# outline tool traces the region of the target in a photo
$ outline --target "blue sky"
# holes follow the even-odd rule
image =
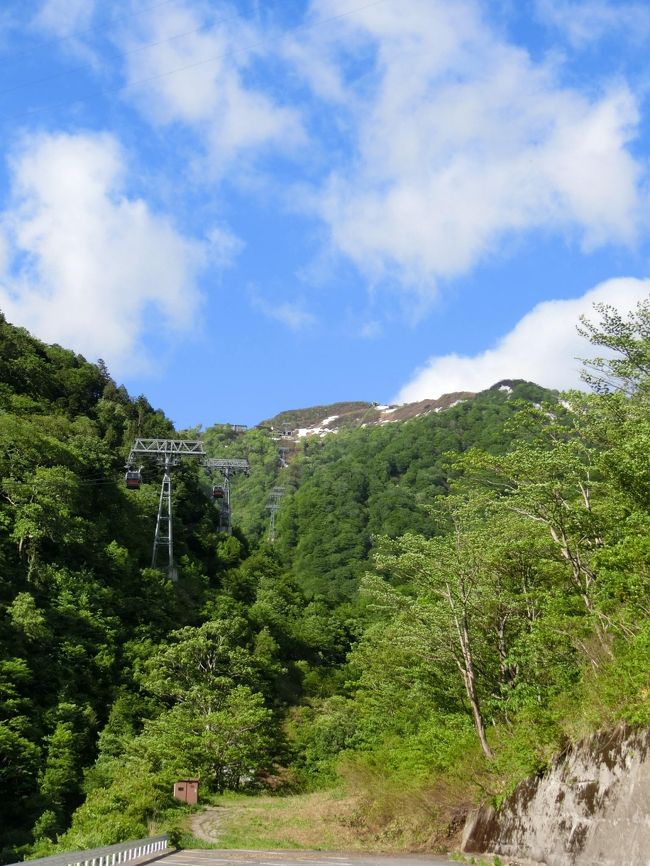
[[[218,422],[255,423],[283,409],[353,399],[393,402],[488,386],[502,377],[525,377],[555,388],[578,384],[576,355],[589,354],[575,333],[576,318],[599,300],[629,309],[650,293],[650,246],[648,196],[650,3],[597,0],[266,0],[116,0],[6,0],[0,12],[0,116],[3,150],[0,166],[0,307],[10,321],[94,359],[101,357],[132,393],[144,393],[181,427]]]

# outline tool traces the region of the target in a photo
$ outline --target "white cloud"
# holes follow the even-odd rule
[[[32,22],[32,26],[39,31],[55,37],[62,42],[62,47],[67,51],[93,66],[97,66],[97,57],[87,42],[81,35],[91,27],[96,9],[96,0],[44,0]]]
[[[127,52],[126,59],[127,91],[146,116],[156,125],[183,124],[190,127],[199,137],[208,154],[209,167],[213,175],[220,176],[238,160],[255,155],[266,148],[273,147],[287,152],[303,142],[304,134],[296,110],[281,105],[244,80],[261,51],[273,49],[269,33],[258,32],[253,25],[236,16],[227,6],[214,7],[211,11],[207,7],[179,1],[140,18],[119,40]]]
[[[628,39],[638,43],[645,40],[650,34],[650,9],[647,4],[602,0],[587,0],[583,2],[560,0],[537,0],[536,5],[538,14],[542,21],[560,31],[567,40],[576,47],[584,47],[607,36],[623,31]]]
[[[214,226],[205,234],[209,245],[208,252],[212,262],[220,267],[226,267],[232,264],[235,258],[241,253],[244,248],[244,242],[228,229],[222,226]]]
[[[360,330],[360,336],[365,339],[375,339],[381,336],[383,332],[382,324],[376,320],[372,320],[363,324]]]
[[[0,216],[8,263],[0,282],[0,306],[9,320],[29,328],[40,338],[69,346],[93,359],[102,356],[120,373],[146,363],[146,353],[142,348],[142,336],[146,325],[159,324],[163,334],[186,331],[193,323],[200,298],[195,279],[205,257],[205,247],[180,235],[168,218],[155,213],[143,199],[129,197],[125,191],[126,169],[124,155],[113,136],[92,134],[56,135],[27,138],[12,160],[12,206]]]
[[[21,29],[21,23],[18,15],[15,10],[0,9],[0,53],[5,54],[13,48],[13,38],[16,31]]]
[[[501,379],[523,378],[550,388],[565,389],[581,387],[579,358],[588,358],[598,353],[576,330],[581,313],[594,320],[593,304],[599,302],[611,304],[623,312],[633,309],[637,303],[650,297],[650,279],[618,278],[600,284],[578,299],[547,301],[539,304],[518,323],[495,347],[473,356],[452,354],[432,357],[400,391],[394,402],[413,402],[460,390],[478,391],[489,387]]]
[[[291,330],[296,332],[304,330],[314,325],[316,321],[315,316],[304,309],[300,302],[272,302],[265,299],[253,292],[250,297],[252,307],[268,318],[279,322]]]
[[[428,299],[436,295],[438,282],[466,273],[487,257],[501,251],[511,235],[537,229],[567,233],[589,248],[608,243],[634,244],[643,208],[639,190],[642,170],[628,148],[640,122],[636,99],[623,83],[584,93],[560,82],[558,69],[534,61],[525,51],[504,41],[485,21],[475,0],[405,0],[401,3],[374,3],[344,17],[350,6],[348,0],[312,0],[313,19],[342,14],[340,20],[301,38],[301,45],[293,48],[293,57],[320,97],[333,103],[351,131],[353,158],[344,157],[310,203],[328,226],[332,246],[353,261],[372,281],[391,281]],[[375,67],[355,83],[355,56]]]
[[[96,0],[44,0],[34,20],[34,25],[40,29],[48,32],[58,37],[69,37],[75,35],[79,30],[88,28],[95,12]]]
[[[0,284],[6,277],[7,271],[9,264],[9,250],[6,237],[0,231]]]

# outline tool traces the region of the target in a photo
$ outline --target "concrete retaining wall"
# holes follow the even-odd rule
[[[498,811],[485,807],[470,815],[465,828],[462,849],[465,853],[492,853],[554,866],[648,866],[650,862],[650,731],[620,728],[587,739],[556,760],[544,775],[524,780]]]

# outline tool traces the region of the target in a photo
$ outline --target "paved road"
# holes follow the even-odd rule
[[[160,862],[161,866],[239,866],[422,866],[446,864],[459,866],[444,858],[427,855],[398,855],[342,853],[291,850],[285,851],[222,850],[210,849],[190,850],[186,849],[166,856]]]

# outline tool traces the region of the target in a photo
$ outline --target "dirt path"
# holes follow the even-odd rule
[[[233,811],[233,807],[206,807],[203,811],[192,815],[190,822],[190,829],[193,835],[198,839],[211,843],[219,843],[219,834],[224,817]]]

